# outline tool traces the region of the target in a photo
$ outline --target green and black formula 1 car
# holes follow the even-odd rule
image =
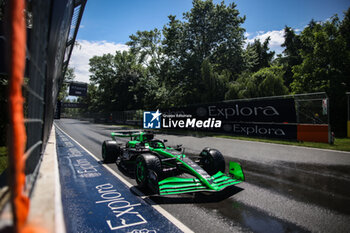
[[[163,140],[155,139],[153,133],[140,131],[136,132],[129,131],[127,132],[115,132],[111,133],[112,140],[104,141],[102,147],[102,157],[104,162],[115,162],[128,171],[132,171],[138,184],[142,188],[148,188],[152,194],[166,195],[173,194],[187,193],[203,191],[210,192],[220,191],[244,180],[244,175],[241,167],[238,163],[232,162],[229,163],[229,174],[225,174],[225,161],[223,156],[217,149],[206,148],[195,158],[185,155],[184,150],[180,145],[174,148],[169,147],[164,144],[167,140]],[[131,140],[125,144],[121,143],[117,143],[117,137],[130,137]]]

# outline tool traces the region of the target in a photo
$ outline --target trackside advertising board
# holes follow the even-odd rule
[[[296,123],[296,112],[294,98],[284,98],[282,99],[270,99],[239,101],[232,101],[193,105],[191,106],[158,110],[156,111],[144,111],[144,118],[143,127],[147,129],[151,128],[156,129],[190,129],[228,133],[237,135],[287,139],[297,139],[297,125],[289,123]]]
[[[234,122],[260,122],[281,123],[285,122],[292,123],[296,123],[296,116],[295,103],[293,98],[285,98],[287,99],[263,100],[235,101],[219,102],[216,103],[202,104],[185,107],[166,109],[162,110],[162,113],[171,115],[178,114],[189,114],[199,119],[212,118],[218,120]]]
[[[71,82],[70,84],[69,91],[69,95],[74,96],[86,96],[87,94],[87,83],[81,83],[75,82]]]
[[[61,102],[61,107],[66,108],[87,108],[87,104],[82,103],[70,102],[63,102],[62,104]]]

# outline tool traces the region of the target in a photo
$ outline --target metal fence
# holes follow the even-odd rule
[[[26,75],[28,82],[24,87],[26,91],[26,113],[27,149],[26,172],[27,176],[31,181],[35,180],[36,172],[52,126],[54,114],[54,109],[56,105],[56,100],[73,47],[80,21],[86,2],[87,1],[61,1],[56,0],[54,1],[28,1],[27,6],[29,10],[27,14],[30,18],[31,25],[29,25],[28,30],[27,66]],[[34,182],[28,182],[29,185]]]
[[[86,0],[38,0],[34,1],[26,1],[27,48],[26,51],[26,66],[23,89],[23,94],[25,99],[24,112],[27,140],[25,156],[26,164],[26,184],[28,193],[30,194],[36,178],[44,150],[52,127],[57,97],[71,54],[76,37],[82,15],[86,4]],[[0,189],[4,190],[7,184],[3,182],[0,182]],[[0,180],[5,181],[6,172],[1,174]],[[7,19],[5,17],[2,27],[8,25]],[[9,35],[0,35],[0,37],[9,38]],[[2,199],[0,203],[6,203]],[[5,195],[0,195],[3,199]]]
[[[304,94],[294,95],[294,97],[296,108],[297,123],[316,124],[329,124],[329,99],[325,92],[319,92],[321,93]]]

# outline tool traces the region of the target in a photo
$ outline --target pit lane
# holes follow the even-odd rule
[[[334,232],[345,232],[349,231],[349,226],[345,223],[350,220],[343,205],[343,209],[332,206],[327,206],[323,200],[315,202],[312,197],[307,197],[293,185],[289,186],[284,183],[278,185],[274,185],[280,182],[271,182],[257,171],[254,173],[253,169],[248,169],[243,166],[243,169],[248,170],[246,173],[247,181],[219,195],[212,197],[187,195],[183,195],[167,197],[152,197],[152,200],[174,216],[195,232],[244,232],[248,231],[259,232],[301,232],[305,231]],[[103,140],[109,139],[109,133],[116,129],[112,126],[97,125],[84,121],[65,119],[61,119],[55,123],[63,129],[71,136],[95,155],[100,158],[101,145]],[[120,172],[115,164],[107,164],[111,169],[122,176],[129,182],[136,185],[133,179]],[[161,135],[168,137],[169,143],[177,144],[170,135]],[[208,146],[212,140],[208,137]],[[259,154],[259,145],[255,152]],[[249,167],[256,167],[253,163]],[[336,197],[330,200],[338,200]],[[340,206],[343,201],[339,200]]]

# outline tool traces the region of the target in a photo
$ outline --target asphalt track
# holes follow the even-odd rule
[[[117,175],[101,164],[97,158],[82,147],[82,146],[61,130],[57,129],[56,134],[56,139],[58,162],[60,176],[61,190],[64,190],[61,196],[65,222],[67,232],[81,232],[88,233],[117,231],[122,232],[136,232],[140,231],[157,232],[163,231],[168,232],[176,232],[189,231],[184,225],[177,227],[178,223],[174,223],[173,218],[167,218],[163,215],[164,211],[151,207],[154,203],[137,196],[140,192],[130,190],[131,185],[120,177],[116,178]]]
[[[247,142],[207,137],[201,138],[167,135],[161,135],[159,137],[168,139],[170,145],[183,144],[188,153],[198,153],[202,147],[209,146],[220,149],[225,156],[226,160],[238,160],[245,163],[247,181],[214,196],[192,195],[182,195],[163,197],[150,197],[154,206],[160,206],[194,232],[350,232],[350,217],[348,207],[349,199],[347,195],[350,186],[339,188],[339,184],[348,184],[349,176],[350,154],[346,153],[271,144]],[[109,139],[109,134],[117,127],[90,123],[85,121],[62,119],[54,122],[57,126],[98,158],[101,159],[101,145],[103,141]],[[119,170],[114,163],[107,166],[133,186],[130,189],[135,196],[139,195],[135,180],[124,172]],[[284,173],[295,173],[296,170],[305,175],[293,179]],[[69,193],[62,189],[62,195],[75,195],[74,192]],[[316,187],[321,187],[319,192],[314,191]],[[337,183],[329,186],[329,181]],[[323,174],[321,179],[314,178],[322,176],[317,173]],[[81,212],[88,216],[89,212]],[[306,185],[310,183],[310,189]],[[70,217],[74,219],[74,213]]]

